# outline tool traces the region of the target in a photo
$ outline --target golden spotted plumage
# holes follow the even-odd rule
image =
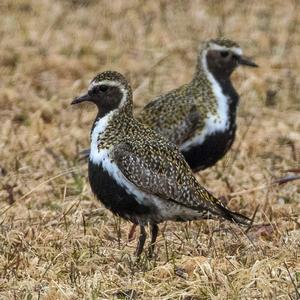
[[[118,155],[122,157],[119,163],[121,163],[126,176],[142,189],[148,192],[155,191],[159,186],[161,190],[157,191],[158,195],[178,201],[178,203],[190,207],[207,209],[212,208],[215,203],[222,206],[222,203],[198,183],[177,147],[161,136],[143,124],[135,121],[131,115],[121,111],[117,117],[109,123],[104,133],[99,140],[98,149],[106,149],[114,151],[115,147],[121,146],[118,150]],[[144,176],[147,171],[151,172],[151,176],[147,176],[147,182],[145,185]],[[162,190],[169,188],[174,192],[172,194]],[[168,183],[162,186],[160,183],[165,181],[166,178]],[[135,164],[131,164],[134,160]]]

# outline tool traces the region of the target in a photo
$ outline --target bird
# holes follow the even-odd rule
[[[239,101],[239,96],[232,84],[231,79],[231,73],[239,66],[259,67],[251,59],[243,55],[243,52],[238,43],[233,40],[222,38],[205,41],[200,49],[197,57],[196,68],[192,80],[188,83],[155,98],[146,105],[136,117],[139,121],[143,123],[165,137],[178,146],[188,163],[194,172],[200,171],[212,166],[226,154],[234,142],[236,130],[236,114]],[[89,148],[81,152],[82,157],[88,157],[89,153]]]
[[[167,221],[187,221],[220,217],[239,224],[250,225],[250,219],[243,215],[229,210],[214,196],[198,183],[192,171],[177,147],[167,139],[142,123],[136,120],[133,115],[133,101],[131,86],[123,75],[115,71],[106,71],[96,75],[90,83],[87,92],[72,101],[72,105],[87,101],[96,104],[98,112],[92,127],[90,138],[91,142],[88,166],[88,177],[92,192],[101,203],[114,214],[140,227],[140,234],[135,253],[138,257],[142,254],[147,235],[145,227],[150,225],[151,231],[151,238],[149,254],[153,253],[158,231],[158,224]]]
[[[241,48],[237,42],[223,38],[207,40],[200,49],[197,59],[196,68],[192,80],[188,83],[162,95],[155,98],[146,105],[136,117],[141,122],[164,136],[179,147],[187,162],[195,173],[212,166],[226,154],[234,142],[237,125],[236,124],[236,114],[239,101],[239,96],[232,84],[231,79],[231,75],[238,66],[258,67],[258,65],[244,55]],[[88,158],[89,153],[89,148],[81,152],[82,157]]]

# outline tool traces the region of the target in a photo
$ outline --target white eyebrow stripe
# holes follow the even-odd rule
[[[241,48],[237,47],[227,47],[219,45],[214,43],[210,43],[209,48],[213,50],[222,51],[229,51],[227,50],[231,51],[237,55],[241,56],[242,54],[243,53]]]
[[[124,87],[120,82],[111,80],[103,80],[101,81],[95,82],[91,82],[88,88],[89,91],[95,87],[96,86],[102,85],[113,86],[119,87],[120,89],[124,89]]]

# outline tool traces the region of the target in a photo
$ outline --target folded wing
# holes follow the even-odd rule
[[[225,208],[223,204],[197,182],[186,162],[176,148],[167,144],[152,140],[147,143],[140,144],[136,143],[125,142],[115,147],[113,151],[113,159],[123,174],[127,179],[146,193],[153,194],[166,201],[172,201],[180,205],[199,211],[207,210],[211,213],[242,224],[249,224],[250,220],[242,215],[232,212]]]

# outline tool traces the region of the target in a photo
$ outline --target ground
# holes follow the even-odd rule
[[[297,180],[281,185],[271,183],[277,178],[299,174],[300,148],[300,59],[300,7],[298,1],[204,1],[167,1],[23,0],[5,0],[0,3],[1,12],[0,25],[1,46],[0,56],[0,299],[269,299],[298,299],[300,286],[300,186]],[[71,100],[85,90],[95,73],[109,69],[121,71],[129,78],[133,86],[136,111],[155,96],[188,81],[194,72],[197,50],[202,41],[223,35],[240,43],[246,55],[251,56],[259,65],[259,69],[241,68],[234,73],[233,82],[241,97],[238,115],[238,129],[236,141],[227,156],[214,167],[196,175],[198,180],[217,196],[221,196],[230,208],[251,217],[257,208],[254,227],[248,231],[225,221],[210,221],[161,224],[154,259],[149,259],[145,254],[138,262],[133,254],[137,242],[126,240],[130,224],[113,216],[94,199],[88,183],[86,161],[78,161],[78,152],[88,146],[90,129],[96,111],[93,106],[70,107]]]

